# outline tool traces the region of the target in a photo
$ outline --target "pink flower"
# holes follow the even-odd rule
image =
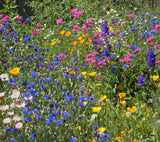
[[[14,19],[17,20],[22,20],[22,16],[18,16]]]
[[[9,124],[11,121],[11,119],[9,118],[5,118],[3,121],[4,124]]]
[[[21,103],[20,105],[15,105],[19,108],[23,108],[25,105],[25,103]]]
[[[154,45],[159,49],[160,49],[160,45]]]
[[[135,15],[133,13],[129,15],[130,18],[134,18]]]
[[[59,19],[58,19],[56,23],[57,23],[57,25],[61,24],[63,21],[63,19],[61,18]]]
[[[38,36],[39,35],[39,31],[37,30],[33,30],[35,31],[32,31],[33,36]]]
[[[108,4],[110,2],[106,1],[105,0],[105,4]]]
[[[99,75],[97,79],[100,80],[101,80],[101,77]]]
[[[16,116],[13,117],[13,120],[16,121],[20,121],[21,119],[21,117],[16,115]]]
[[[152,37],[151,37],[148,39],[147,39],[146,43],[148,43],[156,39],[154,36]]]
[[[131,46],[128,45],[127,47],[131,49]]]
[[[128,18],[131,16],[127,15],[124,17]]]
[[[136,53],[140,51],[140,49],[137,49],[132,52],[133,54]]]
[[[39,22],[36,26],[38,28],[42,28],[42,26]]]
[[[78,12],[78,9],[73,9],[71,12],[71,14],[76,14],[74,13]]]
[[[89,21],[91,24],[94,22],[94,18],[90,18]]]
[[[10,116],[14,115],[14,112],[8,112],[6,113]]]
[[[57,56],[59,57],[63,60],[67,59],[66,58],[66,54],[61,54]]]
[[[80,28],[78,25],[74,25],[73,27],[73,29],[74,27],[73,32],[78,32]]]
[[[0,110],[4,111],[9,109],[9,105],[3,105],[5,106],[1,106],[0,109]]]
[[[19,97],[20,93],[20,91],[16,89],[15,90],[14,88],[13,93],[11,96],[12,99],[17,99]]]
[[[150,41],[149,45],[152,46],[155,44],[151,42]]]
[[[0,95],[0,97],[4,97],[5,93],[6,92],[1,92]]]
[[[83,16],[84,12],[85,11],[80,11],[77,13],[81,16]]]
[[[1,21],[7,22],[9,18],[9,16],[7,15],[1,19],[3,20]]]
[[[14,126],[18,129],[22,128],[23,124],[20,122],[19,122]]]
[[[160,60],[154,62],[157,64],[159,64],[160,62]]]
[[[0,14],[0,20],[3,16],[3,14]]]
[[[160,49],[158,51],[160,54]]]
[[[155,25],[155,29],[158,33],[160,30],[160,23],[159,25]]]

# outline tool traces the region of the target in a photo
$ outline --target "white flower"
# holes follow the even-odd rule
[[[0,97],[4,97],[5,93],[6,92],[1,92],[0,95]]]
[[[8,81],[9,79],[8,74],[1,74],[0,77],[2,81]]]

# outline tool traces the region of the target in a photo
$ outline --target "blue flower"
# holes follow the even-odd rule
[[[32,20],[30,18],[26,18],[26,23],[28,23]]]
[[[47,68],[49,68],[51,70],[55,67],[51,65]]]
[[[28,122],[32,121],[32,118],[27,117],[23,119],[25,120],[24,121]]]
[[[48,120],[53,121],[57,118],[56,117],[51,115],[52,116],[48,116]]]
[[[75,137],[71,137],[70,140],[70,142],[78,142],[78,139]]]
[[[11,138],[10,137],[9,142],[16,142],[16,139],[15,138]]]
[[[9,54],[10,53],[13,53],[13,50],[12,49],[8,49]]]
[[[56,121],[56,125],[62,125],[63,123],[64,122],[60,119]]]
[[[39,109],[37,108],[36,108],[32,111],[36,114],[40,113],[39,112]]]
[[[122,45],[122,42],[120,41],[117,43],[120,45]]]
[[[117,66],[112,66],[112,70],[116,70],[117,68]]]
[[[102,134],[101,138],[105,140],[109,139],[110,138],[109,134],[105,133],[106,134]]]
[[[23,109],[23,113],[28,115],[32,113],[32,111],[30,109],[26,108],[27,109]]]
[[[49,77],[48,77],[44,79],[46,80],[44,81],[49,82],[53,80]]]
[[[36,57],[38,58],[36,59],[42,60],[43,58],[44,57],[40,55]]]
[[[44,99],[46,100],[50,100],[52,98],[48,95],[44,95]]]
[[[31,136],[32,140],[33,139],[37,138],[37,134],[35,133],[34,132]]]
[[[8,39],[10,38],[10,35],[8,35],[3,38]]]
[[[92,102],[95,101],[95,97],[93,96],[89,96],[88,101]]]
[[[100,126],[96,125],[94,126],[93,127],[94,131],[95,130],[99,129],[99,127]]]
[[[86,98],[85,96],[79,96],[79,100],[83,101],[87,99]]]
[[[35,77],[39,74],[37,72],[33,72],[32,71],[31,76]]]
[[[66,112],[64,112],[63,115],[64,118],[67,118],[71,116],[70,113]]]
[[[144,79],[145,81],[145,77],[142,75],[143,76],[139,77],[139,81],[138,82],[139,86],[144,86],[145,84]]]
[[[129,66],[125,64],[122,65],[123,68],[127,68]]]

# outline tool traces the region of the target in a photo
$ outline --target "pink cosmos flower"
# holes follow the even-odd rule
[[[3,105],[5,106],[1,106],[0,109],[0,110],[4,111],[9,109],[9,105]]]
[[[0,14],[0,20],[3,16],[3,14]]]
[[[150,41],[149,45],[152,46],[155,44],[151,42]]]
[[[21,119],[21,117],[16,115],[16,116],[13,117],[13,120],[16,121],[20,121]]]
[[[18,129],[22,128],[23,124],[20,122],[19,122],[14,126]]]
[[[9,118],[5,118],[3,121],[4,124],[9,124],[11,121],[11,119]]]
[[[18,16],[14,19],[17,20],[22,20],[22,16]]]
[[[155,25],[155,29],[158,33],[160,30],[160,23],[159,25]]]
[[[160,60],[154,62],[157,64],[159,64],[160,62]]]
[[[20,105],[15,105],[19,108],[23,108],[25,105],[25,103],[21,103]]]
[[[10,116],[14,115],[14,112],[8,112],[6,113]]]
[[[59,19],[58,19],[56,23],[57,23],[57,25],[61,24],[63,21],[63,19],[61,18]]]
[[[57,56],[59,57],[63,60],[67,59],[66,58],[66,54],[61,54]]]
[[[39,35],[39,31],[37,30],[33,30],[32,32],[33,36],[38,36]]]
[[[5,93],[6,92],[1,92],[0,95],[0,97],[4,97]]]
[[[124,17],[128,18],[131,16],[127,15]]]
[[[42,28],[42,26],[39,22],[36,26],[38,28]]]
[[[16,89],[15,90],[14,88],[13,93],[11,96],[12,99],[17,99],[19,97],[20,93],[20,91]]]

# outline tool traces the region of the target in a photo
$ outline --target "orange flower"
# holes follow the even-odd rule
[[[66,32],[65,35],[66,36],[70,36],[71,33],[70,32]]]
[[[116,87],[120,90],[124,89],[119,85]]]

